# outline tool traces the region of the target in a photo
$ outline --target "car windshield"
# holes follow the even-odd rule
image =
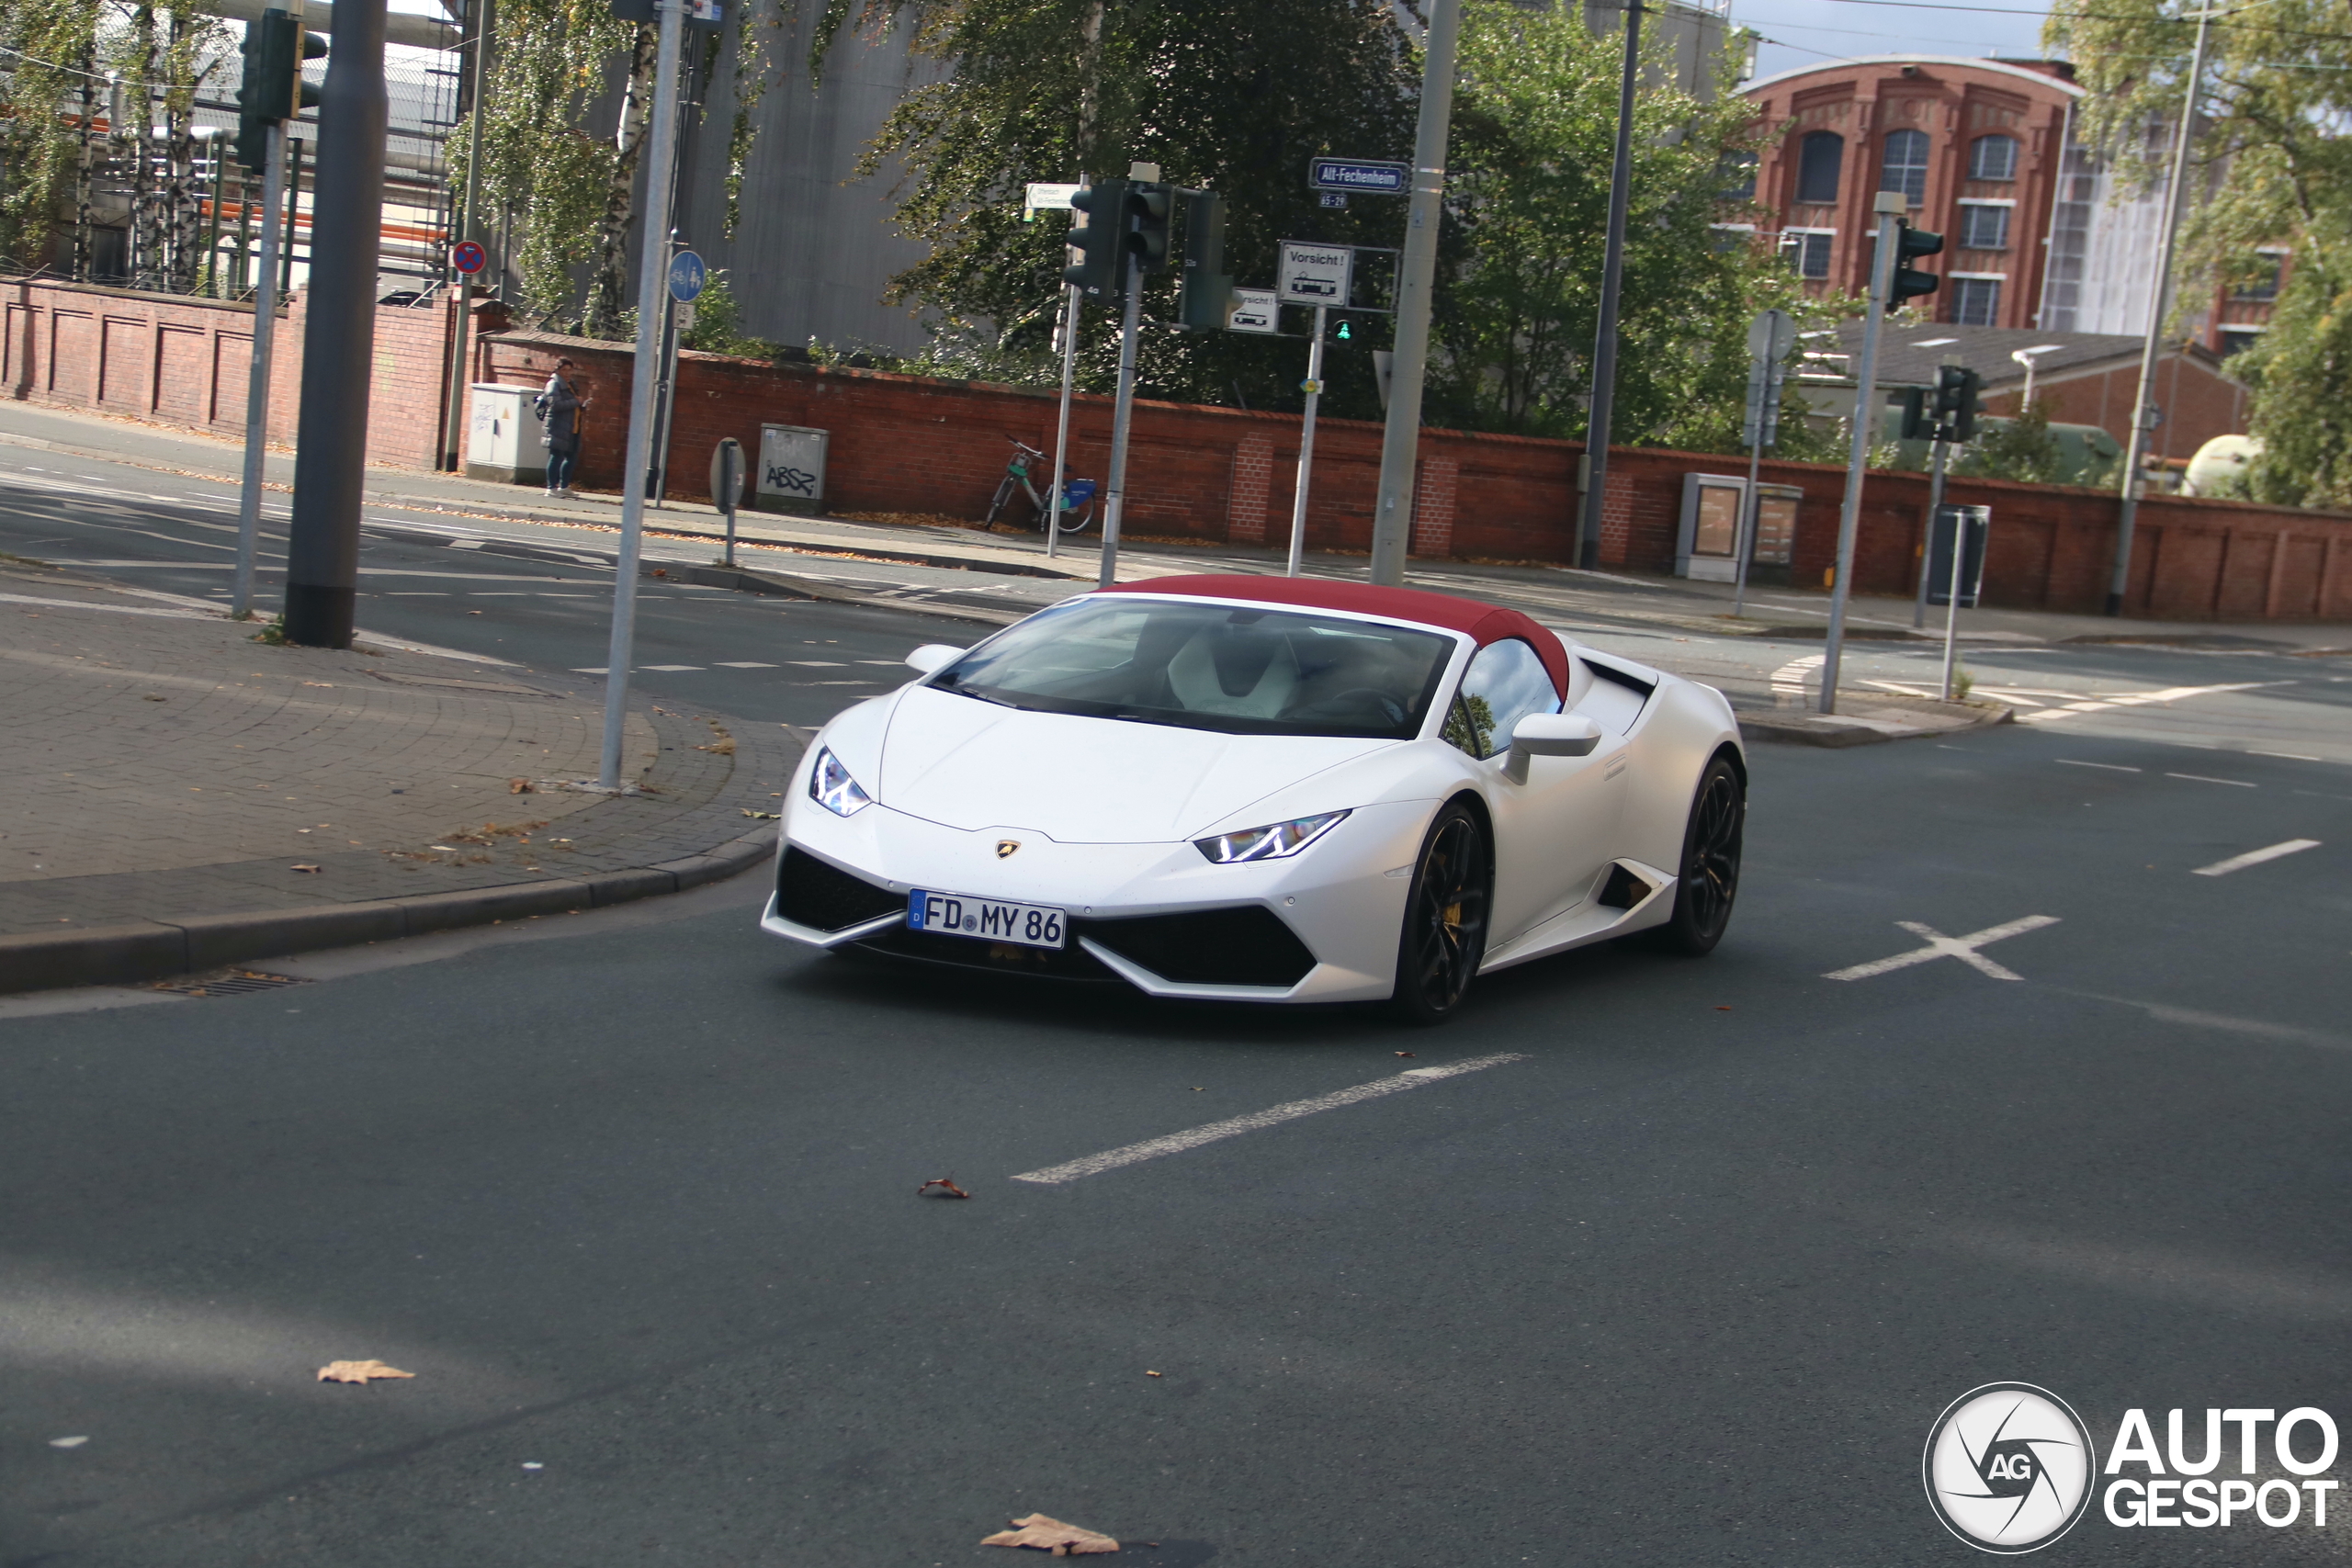
[[[1443,634],[1372,622],[1259,607],[1124,597],[1084,599],[1017,626],[936,673],[933,687],[1018,708],[1248,734],[1411,739],[1418,734],[1455,641]]]

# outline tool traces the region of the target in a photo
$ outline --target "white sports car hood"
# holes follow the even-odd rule
[[[1167,842],[1192,837],[1257,800],[1325,770],[1398,743],[1376,739],[1248,736],[1126,721],[1023,711],[918,686],[901,693],[889,719],[874,796],[895,810],[966,830],[1002,826],[1030,827],[1062,843]]]

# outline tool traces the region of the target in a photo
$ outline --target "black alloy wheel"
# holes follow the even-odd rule
[[[1429,830],[1411,881],[1401,938],[1393,1004],[1411,1021],[1427,1025],[1443,1021],[1458,1008],[1484,957],[1493,875],[1487,836],[1477,815],[1457,801],[1442,809]]]
[[[1745,821],[1745,792],[1738,773],[1727,757],[1718,754],[1702,774],[1686,831],[1673,911],[1668,920],[1652,933],[1662,949],[1692,956],[1704,956],[1717,945],[1728,926],[1739,879]]]

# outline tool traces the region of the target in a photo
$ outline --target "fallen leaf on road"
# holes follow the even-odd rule
[[[295,863],[288,868],[294,872],[307,874],[318,874],[322,872],[322,867],[314,863]]]
[[[1157,1371],[1147,1370],[1145,1373],[1146,1377],[1158,1378],[1161,1378],[1164,1374]]]
[[[166,700],[163,695],[151,694],[144,696],[143,700],[151,702],[163,702]]]
[[[665,579],[668,575],[665,569],[660,569],[658,568],[653,570],[651,575],[656,578],[662,578]]]
[[[736,743],[730,736],[712,744],[697,746],[694,749],[720,755],[734,755],[736,750]]]
[[[376,1379],[413,1379],[415,1374],[390,1367],[376,1359],[362,1361],[340,1360],[332,1362],[319,1370],[318,1381],[365,1383]]]
[[[1415,1057],[1415,1053],[1408,1051],[1397,1051],[1393,1054],[1397,1057],[1409,1059]]]
[[[780,814],[772,812],[763,812],[745,808],[741,812],[743,817],[763,820],[780,820]]]
[[[928,1180],[918,1189],[918,1196],[927,1195],[933,1188],[944,1189],[943,1196],[959,1199],[968,1199],[970,1194],[959,1187],[950,1179],[942,1178]]]
[[[510,794],[518,795],[535,793],[535,786],[529,779],[518,777],[509,779]]]
[[[1114,1553],[1121,1550],[1118,1541],[1105,1535],[1035,1513],[1025,1517],[1008,1521],[1012,1528],[983,1539],[982,1545],[1035,1548],[1050,1551],[1054,1555],[1071,1555]]]
[[[1713,1010],[1725,1011],[1734,1010],[1729,1005],[1717,1005]]]

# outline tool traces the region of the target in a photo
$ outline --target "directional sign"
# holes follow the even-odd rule
[[[485,248],[478,242],[469,240],[458,243],[452,248],[450,254],[451,265],[458,273],[469,276],[483,270],[487,260]]]
[[[1353,251],[1350,246],[1310,243],[1283,242],[1277,294],[1286,303],[1343,307],[1349,296]]]
[[[696,253],[687,250],[679,253],[671,262],[668,276],[668,288],[673,298],[682,303],[693,301],[705,288],[707,278],[707,270],[703,261]]]
[[[1308,186],[1315,190],[1389,195],[1407,195],[1409,186],[1410,165],[1399,163],[1320,157],[1310,160]]]
[[[1277,331],[1278,302],[1275,291],[1271,289],[1236,288],[1233,292],[1236,301],[1227,317],[1227,330],[1272,334]]]
[[[1025,186],[1024,221],[1034,220],[1035,214],[1041,210],[1071,210],[1071,197],[1081,186],[1075,183],[1030,182]]]

